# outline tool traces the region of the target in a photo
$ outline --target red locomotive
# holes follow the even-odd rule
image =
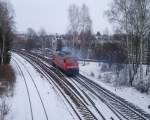
[[[55,52],[57,53],[53,54],[52,62],[54,66],[56,66],[68,75],[75,75],[79,74],[79,68],[78,61],[74,58],[70,56],[67,52]]]

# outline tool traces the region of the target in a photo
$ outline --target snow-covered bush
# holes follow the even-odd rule
[[[5,120],[6,115],[8,114],[10,110],[10,106],[8,106],[5,98],[3,97],[1,97],[0,100],[0,120]]]
[[[108,68],[106,64],[103,64],[101,68],[101,71],[104,72],[108,71]]]
[[[148,94],[150,94],[150,87],[149,87],[149,89],[148,89]],[[150,85],[149,85],[150,86]]]
[[[122,64],[123,65],[119,64],[115,65],[117,64],[113,64],[111,67],[110,71],[111,70],[110,74],[111,72],[110,80],[108,79],[108,75],[107,78],[107,82],[109,80],[109,82],[116,86],[124,86],[125,84],[125,87],[128,83],[128,73],[126,68],[128,68],[126,66]]]
[[[99,73],[98,78],[99,79],[103,78],[102,77]]]
[[[97,65],[100,66],[101,66],[102,63],[101,62]]]
[[[140,81],[137,85],[136,87],[138,91],[139,90],[141,93],[146,93],[144,92],[148,93],[149,87],[149,85],[148,84],[143,82],[144,81]]]
[[[143,80],[140,79],[140,69],[139,67],[136,76],[135,74],[133,85],[136,89],[143,93],[150,93],[149,90],[150,92],[150,74],[149,72],[147,76],[146,73],[146,67],[143,66]]]
[[[95,77],[95,75],[92,71],[90,75],[93,77]]]
[[[118,78],[118,82],[117,80],[118,84],[119,85],[125,86],[128,85],[128,81],[129,77],[128,79],[128,73],[126,67],[125,67],[120,71],[119,71],[118,75],[119,73],[119,78],[117,75]]]
[[[112,83],[113,78],[112,80],[113,77],[112,74],[105,73],[103,76],[104,82],[108,83]]]
[[[150,109],[150,105],[149,104],[148,109]]]

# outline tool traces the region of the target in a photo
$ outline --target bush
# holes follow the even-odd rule
[[[15,83],[14,85],[16,79],[15,72],[11,66],[9,65],[0,65],[0,85],[1,83],[0,88],[0,96],[13,96],[14,94],[14,87]]]
[[[100,75],[98,75],[98,79],[101,79],[103,77]]]
[[[142,93],[148,93],[149,89],[149,85],[144,83],[143,81],[142,81],[138,83],[136,87],[137,89],[138,90]]]
[[[5,98],[0,98],[1,99],[0,104],[0,118],[1,120],[5,120],[6,116],[9,112],[10,110],[10,106],[8,106],[8,105]]]
[[[101,70],[103,72],[105,72],[109,70],[110,69],[108,69],[106,64],[103,64]]]
[[[112,75],[108,74],[104,74],[104,81],[107,83],[111,83],[112,77]]]
[[[8,81],[13,81],[17,78],[15,78],[15,73],[12,67],[10,66],[12,65],[0,65],[0,82],[1,80]]]
[[[91,71],[91,76],[94,77],[96,75],[92,72]]]

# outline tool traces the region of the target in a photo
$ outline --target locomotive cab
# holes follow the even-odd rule
[[[79,74],[79,68],[78,61],[73,57],[71,57],[69,53],[65,52],[56,52],[53,56],[52,62],[54,66],[56,66],[60,69],[65,73],[68,75],[75,75]]]

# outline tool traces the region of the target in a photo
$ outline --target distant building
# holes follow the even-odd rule
[[[27,42],[27,38],[26,34],[21,34],[17,33],[15,36],[15,38],[13,42],[13,47],[16,48],[24,48],[25,43]]]
[[[27,35],[25,34],[17,34],[15,35],[16,37],[17,38],[14,40],[18,41],[16,40],[21,41],[27,41]]]
[[[120,44],[124,46],[126,46],[126,35],[124,34],[115,34],[110,36],[108,35],[101,35],[97,34],[99,35],[95,35],[96,41],[95,42],[99,44],[110,43],[116,43]]]
[[[100,35],[99,34],[95,35],[95,37],[96,41],[94,42],[101,44],[109,42],[111,42],[111,40],[110,36],[106,35]]]

